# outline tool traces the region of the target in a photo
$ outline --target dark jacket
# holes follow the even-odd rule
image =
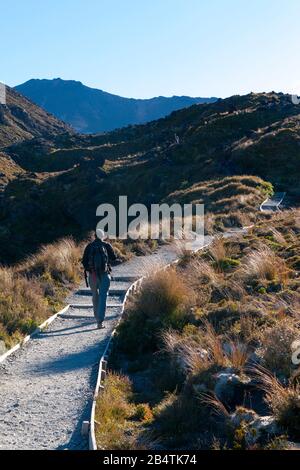
[[[89,256],[91,247],[96,244],[103,244],[107,252],[108,258],[108,266],[110,271],[110,263],[111,263],[117,260],[117,257],[115,253],[111,244],[107,242],[99,240],[100,239],[95,239],[95,240],[87,245],[84,251],[82,262],[83,266],[86,271],[89,271]]]

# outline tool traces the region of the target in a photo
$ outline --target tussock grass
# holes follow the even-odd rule
[[[64,283],[74,283],[79,281],[79,262],[82,256],[82,252],[83,246],[77,245],[72,238],[66,238],[50,245],[42,246],[40,250],[25,261],[19,268],[20,272],[24,274],[28,277],[38,276],[39,277],[46,276],[44,277],[50,276],[54,281]]]
[[[189,314],[189,308],[192,304],[193,300],[193,292],[184,281],[182,277],[177,273],[175,269],[171,268],[167,270],[160,271],[145,279],[140,290],[127,309],[125,313],[124,318],[118,329],[118,340],[120,347],[128,352],[136,353],[156,349],[159,339],[159,333],[163,328],[174,327],[181,328],[188,322]]]
[[[43,291],[38,281],[34,280],[31,281],[15,272],[13,269],[5,268],[0,268],[0,339],[4,341],[8,347],[16,341],[20,340],[22,336],[31,333],[37,327],[38,323],[46,317],[49,311],[49,307],[43,295]]]
[[[230,413],[229,412],[225,406],[218,398],[215,394],[210,394],[203,393],[199,394],[199,399],[201,403],[207,406],[211,407],[216,414],[225,418],[229,418],[230,417]]]
[[[202,336],[198,335],[198,341],[194,338],[188,335],[183,335],[174,330],[167,330],[162,333],[163,350],[169,355],[172,360],[174,367],[178,367],[187,375],[190,373],[194,374],[209,367],[212,361],[207,350],[205,350],[201,344],[203,340]]]
[[[285,285],[289,277],[289,269],[286,264],[285,260],[276,255],[268,246],[261,246],[260,248],[251,252],[247,257],[241,269],[239,270],[238,275],[246,281],[244,282],[263,281],[271,281],[278,280],[281,284]]]
[[[212,265],[212,264],[199,257],[191,260],[191,261],[185,269],[184,276],[188,279],[189,283],[195,287],[201,284],[210,284],[214,286],[219,286],[221,278]]]
[[[227,353],[227,357],[229,361],[229,362],[234,369],[242,371],[245,367],[249,359],[250,354],[248,345],[243,343],[230,341],[229,346],[229,352]]]
[[[27,259],[23,263],[11,268],[0,268],[0,338],[9,347],[21,339],[25,335],[30,333],[44,320],[61,307],[68,291],[80,280],[82,247],[69,238],[44,246],[34,255]]]

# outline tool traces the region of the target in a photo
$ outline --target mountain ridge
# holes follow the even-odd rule
[[[95,133],[111,131],[128,125],[143,124],[164,117],[174,111],[196,104],[217,101],[215,97],[208,98],[181,96],[166,97],[162,96],[146,99],[128,98],[109,93],[99,89],[89,87],[76,80],[65,80],[56,78],[51,80],[45,79],[32,79],[14,88],[16,90],[58,118],[72,126],[77,131],[83,133]]]

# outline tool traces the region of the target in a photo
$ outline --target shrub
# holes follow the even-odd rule
[[[136,411],[134,417],[140,421],[145,422],[151,422],[153,419],[153,414],[149,404],[145,403],[146,404],[138,404],[136,407]]]
[[[206,313],[206,317],[213,326],[218,333],[226,333],[229,327],[233,324],[240,319],[240,309],[239,303],[236,302],[223,300],[216,308],[211,309]]]
[[[199,405],[199,400],[183,394],[179,395],[173,393],[167,395],[153,410],[155,419],[154,424],[155,426],[153,431],[155,436],[159,438],[165,444],[166,448],[178,448],[178,446],[186,446],[184,448],[188,448],[191,444],[190,440],[189,440],[191,433],[206,429],[208,421],[204,419],[203,409]]]
[[[240,264],[240,262],[241,261],[226,257],[224,259],[219,262],[218,266],[221,271],[227,271],[234,268],[238,267]]]

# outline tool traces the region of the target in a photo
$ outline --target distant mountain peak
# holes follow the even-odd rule
[[[15,89],[41,107],[72,126],[76,130],[83,133],[98,133],[136,124],[143,124],[164,117],[174,111],[188,107],[194,104],[214,102],[217,98],[194,98],[186,96],[178,96],[166,97],[160,96],[149,99],[142,99],[126,98],[106,92],[102,90],[86,86],[82,82],[74,80],[65,80],[58,77],[53,79],[32,79],[16,87]]]

